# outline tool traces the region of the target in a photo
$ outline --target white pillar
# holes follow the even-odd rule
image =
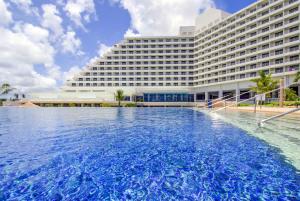
[[[238,83],[236,86],[236,94],[235,92],[236,98],[236,102],[239,102],[240,100],[240,91]]]
[[[298,96],[300,96],[300,85],[298,85]]]
[[[223,91],[221,90],[219,90],[218,94],[218,98],[222,98],[223,96]]]
[[[208,96],[208,92],[205,92],[205,101],[208,101],[209,97]]]
[[[196,97],[197,99],[197,94],[195,92],[194,95],[194,102],[197,102]]]

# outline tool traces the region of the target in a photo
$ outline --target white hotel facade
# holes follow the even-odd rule
[[[294,77],[300,66],[300,51],[299,47],[300,43],[300,0],[260,0],[233,15],[217,9],[210,9],[197,17],[195,26],[181,27],[178,36],[134,37],[129,37],[114,46],[110,51],[100,58],[93,64],[89,65],[79,74],[72,79],[68,80],[61,93],[49,95],[39,95],[39,98],[50,98],[95,99],[103,101],[113,101],[116,90],[123,89],[128,100],[141,100],[145,102],[187,102],[202,101],[217,98],[226,95],[237,95],[249,90],[253,84],[250,80],[257,77],[260,70],[271,73],[274,78],[285,78],[286,84],[292,83]],[[247,93],[243,98],[248,98]]]

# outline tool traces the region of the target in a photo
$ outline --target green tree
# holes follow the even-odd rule
[[[300,71],[298,71],[294,80],[294,82],[299,82],[300,80]]]
[[[4,95],[5,95],[9,93],[15,89],[11,87],[10,84],[6,83],[3,83],[1,87],[1,94]]]
[[[123,101],[125,97],[124,94],[123,90],[117,90],[115,94],[115,97],[118,102],[118,106],[120,107],[121,105],[121,101]]]
[[[295,101],[299,100],[299,98],[296,93],[293,89],[286,88],[285,91],[285,100],[290,101]]]
[[[256,85],[250,89],[258,94],[263,94],[270,91],[274,90],[277,86],[278,84],[278,80],[273,80],[271,74],[265,75],[267,74],[263,71],[259,71],[259,78],[252,79],[251,81],[257,84]],[[270,94],[266,94],[266,97],[270,97]]]

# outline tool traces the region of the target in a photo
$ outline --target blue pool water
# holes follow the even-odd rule
[[[19,108],[0,108],[0,200],[180,200],[300,200],[300,176],[296,169],[289,165],[276,149],[236,128],[217,119],[213,119],[201,113],[189,109],[161,108],[41,108],[34,109]]]

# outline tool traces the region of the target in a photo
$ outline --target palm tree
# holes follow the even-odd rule
[[[115,97],[118,102],[118,106],[120,107],[121,105],[121,101],[123,101],[125,97],[124,94],[123,90],[117,90],[115,94]]]
[[[273,80],[271,74],[265,75],[267,74],[263,71],[259,71],[259,78],[252,79],[251,81],[257,84],[253,87],[250,89],[258,94],[263,94],[273,90],[277,87],[278,83],[278,80]],[[270,97],[270,94],[266,94],[266,97]]]
[[[298,71],[294,80],[294,82],[299,82],[300,80],[300,71]]]
[[[1,94],[4,95],[5,95],[14,90],[15,89],[11,87],[10,84],[6,83],[4,83],[3,85],[2,83],[1,90]]]

